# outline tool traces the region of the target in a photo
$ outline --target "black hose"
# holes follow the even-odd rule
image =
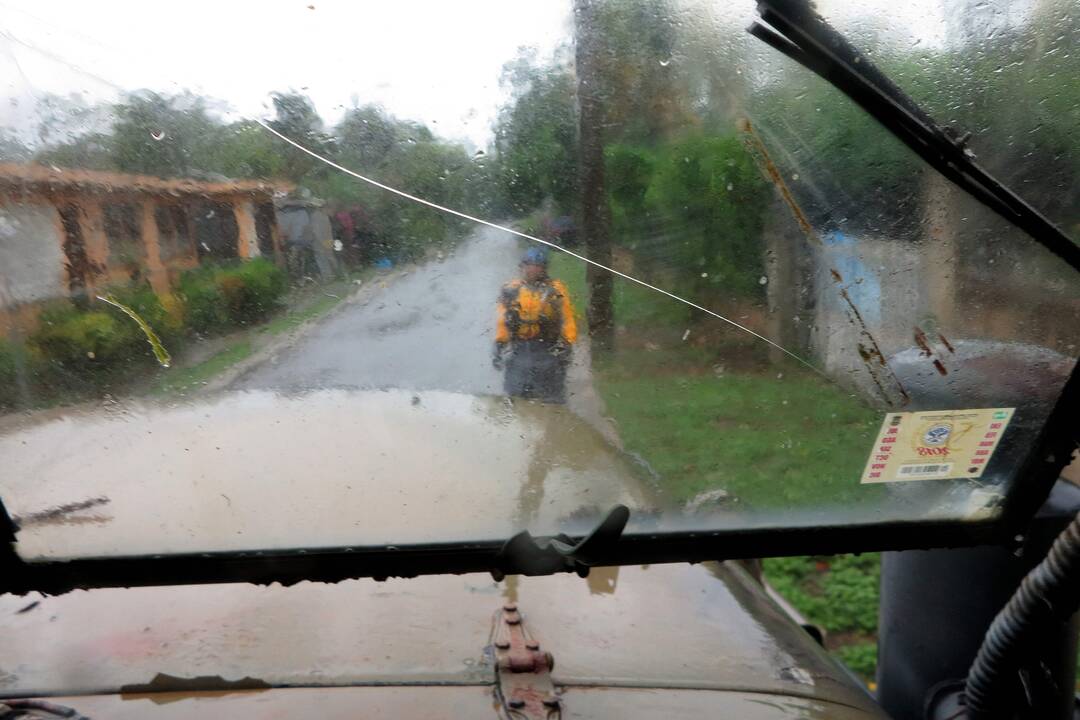
[[[967,676],[965,694],[967,717],[971,720],[991,720],[995,718],[1010,717],[1017,711],[1015,691],[1027,646],[1052,624],[1067,622],[1080,606],[1080,516],[1078,514],[1054,542],[1045,558],[1029,572],[1004,608],[998,613],[990,627]]]

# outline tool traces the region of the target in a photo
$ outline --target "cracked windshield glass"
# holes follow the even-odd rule
[[[630,508],[629,534],[994,518],[1075,360],[1080,332],[1080,283],[1063,261],[952,185],[834,88],[744,31],[756,15],[752,3],[622,0],[512,4],[199,3],[148,14],[140,5],[3,1],[0,93],[0,498],[18,526],[17,551],[26,559],[163,553],[503,540],[518,532],[583,534],[619,503]],[[1080,235],[1080,102],[1077,5],[1067,0],[820,3],[823,15],[942,124],[965,136],[969,152],[1075,239]]]

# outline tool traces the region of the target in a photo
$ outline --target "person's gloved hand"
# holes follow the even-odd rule
[[[502,371],[505,365],[504,358],[506,346],[504,343],[496,343],[494,349],[492,360],[492,364],[495,369],[499,371]]]
[[[569,344],[560,340],[553,345],[550,352],[555,357],[562,363],[566,364],[570,362],[571,348]]]

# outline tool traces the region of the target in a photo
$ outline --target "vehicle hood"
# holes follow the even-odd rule
[[[574,717],[570,694],[592,688],[649,689],[713,690],[753,696],[743,717],[848,717],[841,712],[877,713],[868,695],[854,685],[800,627],[793,624],[742,569],[729,563],[596,569],[586,580],[570,575],[529,578],[510,577],[498,584],[486,575],[438,576],[380,582],[361,580],[330,584],[302,583],[293,587],[233,585],[75,591],[59,597],[23,598],[0,596],[0,632],[5,638],[5,653],[0,662],[0,696],[120,694],[149,708],[148,698],[188,697],[193,690],[237,691],[243,688],[406,685],[493,686],[496,676],[491,645],[494,622],[505,603],[516,603],[533,638],[554,657],[553,682],[567,697],[564,717]],[[146,694],[171,689],[185,691],[178,697]],[[759,700],[775,712],[750,712]]]

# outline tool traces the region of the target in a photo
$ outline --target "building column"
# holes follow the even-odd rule
[[[259,257],[261,253],[258,244],[253,204],[250,200],[237,199],[232,203],[238,230],[238,241],[237,246],[239,258],[246,259]]]
[[[150,285],[159,296],[167,295],[170,290],[168,275],[160,256],[160,237],[155,215],[156,204],[152,198],[141,201],[140,231],[144,243],[146,263]]]
[[[278,222],[278,212],[271,204],[271,234],[276,264],[282,268],[286,267],[287,256],[285,250],[285,245],[280,226]]]
[[[921,254],[920,280],[926,298],[919,309],[919,316],[933,315],[937,322],[937,331],[951,335],[955,326],[955,313],[961,279],[957,270],[957,233],[953,218],[959,216],[956,207],[956,191],[946,179],[936,172],[928,172],[924,190],[926,198],[924,216],[928,236]]]
[[[97,288],[108,280],[108,266],[109,246],[104,226],[104,215],[101,203],[97,198],[85,198],[77,201],[81,216],[81,227],[89,269],[86,280],[87,289]]]

